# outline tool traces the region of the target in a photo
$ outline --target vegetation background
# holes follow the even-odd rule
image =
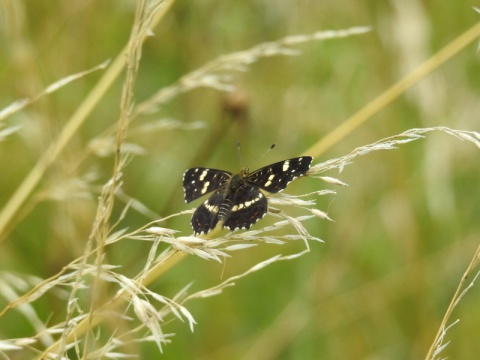
[[[175,334],[163,348],[163,359],[412,359],[426,356],[453,295],[480,243],[480,183],[479,148],[443,133],[434,132],[395,151],[375,152],[357,159],[341,173],[328,173],[349,185],[341,188],[321,183],[322,188],[337,190],[337,194],[320,198],[317,205],[336,221],[310,220],[306,225],[310,233],[326,243],[311,242],[311,252],[295,260],[276,263],[244,278],[218,296],[192,301],[186,306],[197,322],[192,333],[188,325],[170,317],[162,326],[163,332]],[[235,90],[229,93],[206,87],[178,94],[152,114],[141,114],[128,130],[125,145],[133,155],[123,170],[121,191],[117,193],[110,224],[121,218],[117,228],[137,229],[154,220],[198,205],[184,204],[181,185],[183,171],[192,166],[208,166],[236,172],[241,166],[234,143],[240,140],[242,163],[252,168],[302,154],[420,64],[477,23],[480,15],[472,9],[474,1],[261,1],[179,1],[174,2],[144,44],[133,96],[137,104],[217,57],[288,36],[356,26],[372,26],[372,31],[358,36],[300,44],[298,56],[277,56],[260,59],[243,72],[230,73]],[[53,1],[1,0],[0,109],[23,97],[37,101],[1,121],[2,129],[18,130],[0,141],[0,208],[9,200],[96,85],[105,69],[89,73],[55,92],[36,98],[49,84],[117,57],[128,43],[135,15],[135,1]],[[9,297],[6,285],[10,275],[18,279],[48,278],[82,255],[93,226],[101,187],[110,178],[114,164],[112,135],[121,113],[122,75],[115,81],[44,174],[38,185],[0,232],[1,309],[33,286],[27,281],[16,296]],[[478,44],[473,42],[363,124],[338,140],[322,154],[313,154],[317,163],[349,153],[352,149],[413,128],[438,126],[477,131],[480,126],[480,85]],[[208,288],[277,254],[293,254],[304,250],[304,242],[291,242],[283,245],[265,244],[234,253],[222,264],[188,255],[151,285],[150,290],[171,298],[192,281],[190,292]],[[448,323],[461,320],[446,332],[442,357],[471,360],[479,353],[480,291],[477,283],[460,301]],[[122,266],[120,271],[131,277],[143,268],[151,243],[124,240],[106,249],[107,264]],[[51,326],[65,319],[67,289],[55,289],[31,303],[43,325]],[[16,308],[0,317],[0,339],[39,337],[33,324]],[[148,359],[160,354],[155,343],[129,343],[121,351]],[[288,194],[319,190],[319,181],[306,177],[289,185]],[[161,224],[190,236],[189,214]],[[25,348],[7,353],[10,358],[27,359],[39,354]],[[278,144],[274,150],[256,160],[272,143]],[[122,219],[126,202],[136,200]]]

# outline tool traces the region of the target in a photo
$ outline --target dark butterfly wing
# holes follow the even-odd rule
[[[183,176],[183,186],[185,198],[185,202],[189,203],[190,202],[208,193],[217,189],[226,183],[232,174],[228,172],[221,170],[205,168],[193,168],[186,170]]]
[[[190,202],[210,192],[215,191],[204,203],[197,208],[192,217],[191,224],[195,234],[205,234],[216,227],[223,220],[223,226],[231,230],[240,229],[248,229],[266,214],[268,207],[267,199],[260,189],[272,193],[276,193],[285,189],[290,182],[296,178],[306,174],[312,161],[312,157],[305,156],[282,161],[262,168],[244,177],[243,172],[233,177],[231,173],[220,170],[204,168],[193,168],[186,171],[183,178],[183,186],[185,194],[185,202]]]
[[[236,192],[232,192],[226,195],[220,190],[211,195],[210,198],[197,208],[192,217],[191,224],[195,234],[205,234],[216,227],[219,221],[224,221],[223,226],[228,228],[232,231],[236,229],[248,229],[266,214],[268,207],[267,200],[260,190],[244,183]]]
[[[232,194],[231,198],[227,197],[224,202],[225,205],[230,207],[228,215],[225,217],[225,221],[222,227],[227,227],[231,230],[240,229],[248,229],[255,223],[265,215],[268,209],[268,205],[267,200],[263,193],[257,188],[244,184],[239,189],[236,193]],[[221,213],[223,213],[223,209],[221,209]]]
[[[257,170],[247,176],[245,180],[247,182],[253,186],[260,188],[271,193],[276,193],[284,190],[291,181],[298,177],[305,175],[309,169],[313,157],[307,156],[290,159],[275,163]]]
[[[215,228],[219,220],[219,214],[220,208],[225,198],[221,191],[217,191],[209,197],[206,201],[197,208],[193,215],[191,220],[191,224],[195,234],[207,234],[211,230]]]

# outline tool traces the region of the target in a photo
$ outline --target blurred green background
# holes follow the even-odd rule
[[[219,296],[192,302],[186,305],[198,322],[192,334],[187,325],[176,320],[163,326],[164,332],[176,334],[164,349],[164,359],[409,359],[425,357],[451,298],[480,241],[480,186],[479,148],[442,133],[429,133],[426,138],[387,152],[376,152],[355,161],[341,173],[328,173],[350,185],[340,189],[308,177],[290,185],[287,192],[295,194],[324,188],[335,189],[339,194],[318,199],[318,208],[328,212],[334,222],[311,220],[306,224],[312,234],[325,240],[324,244],[312,243],[310,253],[296,260],[278,263],[243,279]],[[132,126],[127,142],[144,148],[143,154],[133,158],[124,171],[124,197],[132,196],[161,217],[193,207],[184,203],[181,186],[182,173],[190,166],[210,166],[235,172],[241,167],[234,142],[240,140],[242,161],[252,169],[301,154],[366,104],[478,21],[480,15],[472,9],[474,2],[436,1],[205,1],[177,1],[145,44],[134,95],[138,103],[216,57],[291,35],[368,25],[374,29],[365,35],[299,45],[300,56],[263,58],[244,73],[233,73],[236,91],[230,95],[210,89],[193,90],[162,106],[158,113],[140,117]],[[118,121],[122,79],[118,81],[90,116],[8,227],[8,232],[0,246],[0,270],[47,278],[81,255],[90,232],[101,186],[111,176],[112,156],[95,156],[91,140],[99,138]],[[18,1],[1,1],[0,109],[21,98],[33,97],[54,81],[116,57],[128,41],[135,9],[134,1]],[[477,47],[472,44],[320,157],[315,158],[314,163],[341,156],[358,147],[414,127],[444,126],[478,131],[480,126],[480,65]],[[22,126],[21,130],[0,143],[0,206],[4,205],[101,76],[98,71],[79,80],[6,119],[5,124]],[[263,245],[236,253],[222,265],[189,256],[150,288],[170,298],[192,280],[191,292],[210,287],[276,254],[290,254],[304,250],[303,242],[282,245]],[[450,320],[461,320],[445,334],[449,344],[441,356],[459,359],[473,359],[479,351],[480,291],[477,285],[464,297]],[[122,266],[126,275],[133,276],[143,267],[150,245],[126,240],[108,249],[108,263]],[[34,303],[40,318],[50,325],[62,320],[65,304],[60,298],[49,294]],[[0,338],[29,336],[35,333],[21,315],[13,311],[0,320]],[[180,129],[136,132],[137,128],[163,118],[172,118],[185,123],[204,122],[205,127],[196,131]],[[133,230],[155,219],[133,209],[119,225]],[[189,216],[183,216],[164,224],[190,235]],[[159,354],[154,344],[140,345],[130,351],[148,359]],[[254,160],[274,142],[278,146],[260,160]],[[125,205],[118,199],[114,221]]]

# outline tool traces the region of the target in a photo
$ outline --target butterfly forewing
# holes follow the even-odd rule
[[[298,177],[305,175],[309,169],[312,161],[312,157],[308,156],[293,158],[272,164],[255,171],[247,176],[246,181],[253,186],[255,186],[271,193],[276,193],[284,190],[291,181]]]
[[[221,170],[205,168],[191,168],[186,171],[183,176],[183,184],[185,200],[188,203],[202,196],[223,186],[230,178],[232,174],[229,172]]]

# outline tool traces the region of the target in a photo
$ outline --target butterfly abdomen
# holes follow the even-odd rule
[[[224,200],[220,206],[218,212],[218,220],[221,221],[225,220],[229,215],[231,211],[233,204],[233,202],[228,198]]]

